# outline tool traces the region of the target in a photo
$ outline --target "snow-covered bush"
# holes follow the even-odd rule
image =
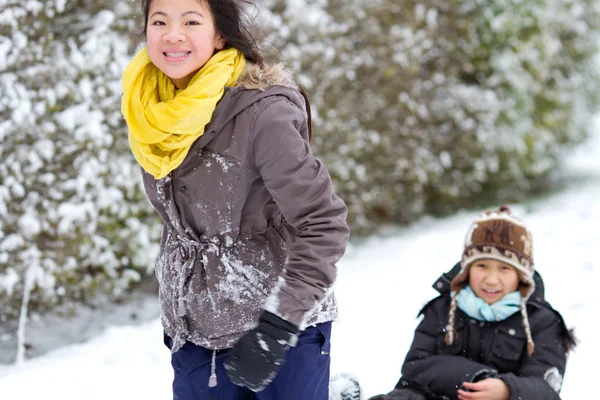
[[[598,74],[590,66],[598,49],[598,32],[600,25],[600,3],[595,0],[375,0],[259,0],[259,4],[270,10],[265,19],[275,32],[268,38],[301,72],[315,112],[314,147],[331,170],[338,192],[350,207],[350,219],[355,233],[368,231],[383,223],[410,222],[424,213],[442,215],[461,207],[482,206],[487,202],[516,201],[547,187],[561,149],[580,142],[585,136],[590,114],[598,100]]]
[[[382,223],[408,223],[424,213],[440,215],[462,207],[522,198],[546,186],[562,149],[584,139],[590,112],[597,106],[598,75],[590,66],[597,51],[600,20],[600,3],[594,0],[256,0],[267,27],[269,50],[278,49],[299,70],[315,111],[313,148],[329,167],[339,193],[349,206],[353,233],[368,232]],[[26,284],[32,283],[31,307],[39,308],[67,300],[85,301],[98,294],[116,298],[151,269],[161,228],[141,190],[139,169],[129,151],[126,128],[120,112],[121,73],[141,38],[142,24],[138,0],[0,0],[0,319],[16,316]]]
[[[44,0],[36,1],[0,0],[0,318],[14,317],[21,302],[25,276],[30,276],[34,287],[30,304],[33,308],[50,306],[68,299],[86,301],[96,294],[118,297],[131,283],[139,280],[152,266],[160,225],[146,221],[154,217],[140,187],[140,173],[128,148],[127,134],[120,111],[121,73],[132,53],[142,27],[130,17],[129,3],[118,0]]]

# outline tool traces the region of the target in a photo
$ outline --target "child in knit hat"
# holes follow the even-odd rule
[[[542,278],[534,269],[531,233],[521,221],[514,217],[508,208],[503,206],[496,210],[486,212],[474,221],[468,232],[461,262],[448,273],[442,275],[433,286],[441,295],[428,303],[419,314],[424,316],[415,333],[414,340],[402,367],[402,377],[394,390],[386,395],[374,396],[371,400],[479,399],[498,400],[558,400],[566,365],[567,352],[576,344],[572,332],[567,329],[561,315],[545,301]]]

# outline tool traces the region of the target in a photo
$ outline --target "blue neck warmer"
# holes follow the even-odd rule
[[[457,306],[469,316],[477,320],[490,322],[501,321],[519,311],[521,304],[521,293],[516,291],[506,294],[502,299],[491,305],[487,304],[484,300],[475,295],[471,287],[468,285],[457,294]]]

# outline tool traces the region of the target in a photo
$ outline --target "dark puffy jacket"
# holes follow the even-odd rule
[[[471,318],[457,308],[455,323],[458,336],[452,345],[447,345],[444,340],[450,305],[450,282],[461,268],[458,264],[448,273],[442,275],[433,286],[441,295],[429,302],[420,312],[424,317],[415,332],[414,340],[402,367],[403,377],[397,387],[413,386],[429,392],[429,397],[457,399],[457,390],[465,381],[474,382],[490,377],[502,379],[510,389],[510,399],[543,400],[558,399],[566,364],[566,354],[574,341],[560,314],[545,301],[543,283],[539,273],[534,274],[536,289],[526,304],[535,350],[532,356],[528,356],[526,337],[521,313],[517,313],[500,322],[483,322]]]

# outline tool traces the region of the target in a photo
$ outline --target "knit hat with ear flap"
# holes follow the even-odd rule
[[[457,335],[454,325],[454,321],[458,292],[468,285],[469,270],[474,261],[481,259],[493,259],[510,265],[517,269],[520,280],[519,288],[522,298],[520,307],[528,343],[528,354],[533,355],[534,345],[531,334],[526,307],[526,303],[536,287],[533,278],[534,270],[532,247],[532,237],[531,233],[522,222],[513,216],[509,208],[503,205],[499,209],[485,212],[478,217],[472,224],[466,236],[464,249],[461,262],[461,270],[451,282],[452,299],[450,308],[449,319],[446,329],[446,344],[451,344]]]

